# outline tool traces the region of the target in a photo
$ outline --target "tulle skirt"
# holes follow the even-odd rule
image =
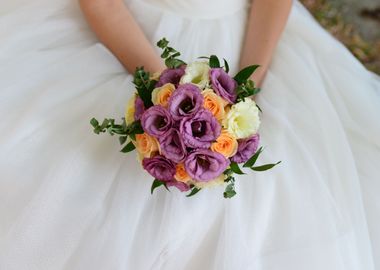
[[[134,154],[121,154],[117,140],[108,136],[95,136],[89,123],[92,117],[122,118],[126,102],[133,93],[132,77],[106,48],[98,42],[83,19],[76,0],[19,0],[0,2],[0,269],[8,270],[103,269],[203,269],[362,270],[380,269],[380,202],[378,194],[380,189],[380,78],[368,71],[338,42],[319,26],[298,2],[294,3],[289,20],[277,48],[257,102],[263,110],[261,132],[262,143],[266,148],[261,158],[262,163],[282,160],[281,165],[268,172],[247,174],[238,178],[235,198],[223,199],[223,187],[203,190],[189,199],[177,190],[157,190],[150,195],[152,178],[142,170]],[[248,5],[218,12],[211,17],[196,16],[195,12],[175,12],[165,6],[139,0],[126,2],[152,44],[165,36],[188,62],[202,55],[215,54],[230,60],[231,73],[236,72],[248,13]]]

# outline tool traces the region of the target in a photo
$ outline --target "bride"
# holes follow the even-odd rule
[[[16,0],[0,2],[0,116],[0,269],[8,270],[103,269],[200,269],[363,270],[380,269],[380,203],[378,195],[380,188],[380,78],[368,71],[338,42],[317,24],[299,2],[288,0],[127,0],[33,0]],[[121,117],[125,104],[133,92],[132,73],[137,65],[152,71],[162,71],[164,67],[154,43],[165,36],[188,62],[199,56],[214,54],[229,60],[232,74],[242,67],[252,64],[260,64],[262,68],[251,78],[261,85],[262,91],[256,99],[263,110],[261,132],[262,144],[267,146],[260,162],[282,160],[281,165],[268,172],[240,176],[236,184],[237,196],[227,200],[222,197],[223,187],[206,189],[189,199],[174,188],[170,193],[162,189],[150,195],[151,177],[141,169],[134,155],[122,155],[114,138],[94,136],[89,121],[92,117]]]

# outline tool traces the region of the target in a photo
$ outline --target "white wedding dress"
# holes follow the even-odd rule
[[[263,110],[261,131],[262,143],[266,148],[260,162],[284,161],[271,171],[250,174],[237,178],[237,196],[231,199],[223,199],[223,187],[203,190],[189,199],[177,190],[156,189],[152,196],[149,191],[153,179],[140,168],[134,154],[122,154],[116,137],[94,135],[89,120],[93,117],[122,117],[126,103],[133,91],[131,78],[112,54],[98,42],[84,20],[76,0],[2,0],[0,7],[0,270],[143,270],[148,269],[185,270],[380,270],[380,78],[368,71],[338,42],[319,26],[300,3],[295,2],[257,101]],[[232,73],[236,72],[250,1],[237,0],[126,0],[127,4],[152,44],[165,36],[183,55],[183,59],[189,61],[198,56],[214,54],[229,59]]]

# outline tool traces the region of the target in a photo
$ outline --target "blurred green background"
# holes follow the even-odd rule
[[[319,22],[323,26],[338,39],[345,44],[348,49],[370,70],[380,74],[380,0],[300,0],[310,11]]]

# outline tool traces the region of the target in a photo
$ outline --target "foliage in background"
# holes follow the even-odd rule
[[[300,0],[309,10],[319,22],[324,27],[338,39],[345,44],[348,49],[370,70],[380,74],[380,40],[372,44],[363,39],[363,38],[355,27],[355,26],[346,22],[338,10],[331,5],[328,0]]]

